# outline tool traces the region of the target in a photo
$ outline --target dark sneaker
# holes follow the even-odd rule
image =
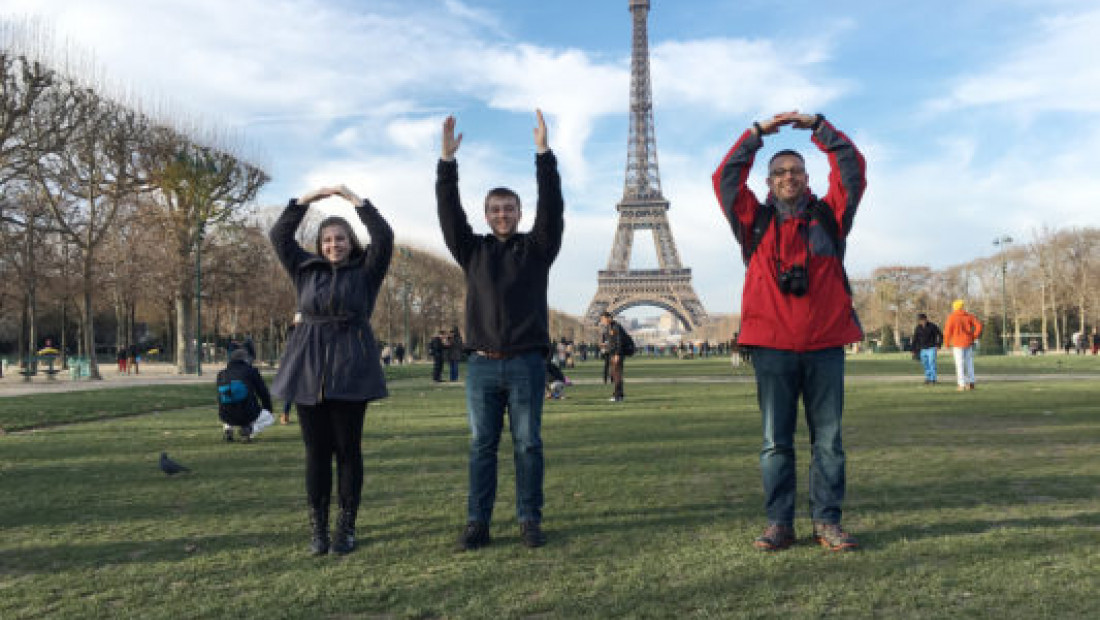
[[[234,442],[233,430],[228,428],[224,430],[224,442]]]
[[[475,521],[471,521],[466,526],[463,532],[457,542],[457,549],[460,551],[472,551],[491,544],[488,525],[484,523]]]
[[[754,547],[763,551],[778,551],[786,549],[794,543],[795,539],[795,532],[793,526],[777,524],[770,524],[766,529],[761,536],[757,537],[754,542]]]
[[[858,548],[858,543],[856,539],[845,531],[839,524],[829,524],[815,523],[813,527],[813,538],[815,542],[833,551],[849,551]]]
[[[251,425],[246,427],[242,427],[239,434],[241,439],[244,443],[250,443],[251,441],[252,429]]]
[[[536,521],[523,521],[520,525],[520,535],[522,543],[529,548],[536,548],[545,545],[547,541],[545,534],[541,531],[540,523]]]

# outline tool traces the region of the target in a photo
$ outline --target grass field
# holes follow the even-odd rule
[[[476,553],[456,554],[451,549],[464,518],[467,433],[462,387],[406,377],[391,382],[392,398],[369,407],[364,442],[367,475],[360,520],[361,548],[347,557],[308,557],[301,440],[295,427],[274,426],[251,445],[222,443],[213,408],[191,404],[188,398],[210,398],[210,388],[120,396],[126,390],[0,399],[0,415],[19,416],[19,398],[72,398],[64,407],[76,421],[88,412],[159,397],[155,413],[141,414],[136,404],[121,416],[0,436],[0,618],[442,618],[893,617],[1099,618],[1100,514],[1100,360],[978,358],[978,374],[1094,374],[1098,377],[980,383],[975,393],[920,385],[917,364],[900,356],[883,360],[853,358],[848,373],[863,376],[908,373],[910,380],[850,380],[845,417],[849,485],[845,524],[864,544],[859,553],[836,555],[809,544],[803,474],[800,479],[799,545],[781,554],[761,554],[749,544],[763,525],[757,458],[760,428],[752,381],[714,381],[732,373],[726,361],[628,361],[627,402],[607,403],[608,388],[591,382],[600,369],[592,363],[573,374],[584,381],[544,410],[548,547],[528,551],[517,540],[510,444],[504,440],[493,546]],[[156,469],[156,456],[164,449],[195,472],[168,479]],[[800,430],[800,475],[809,463],[804,428]]]

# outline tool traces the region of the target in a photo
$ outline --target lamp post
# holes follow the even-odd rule
[[[203,342],[201,333],[202,329],[202,306],[201,302],[202,286],[201,250],[205,227],[205,223],[201,223],[199,226],[196,239],[195,260],[195,281],[196,315],[195,319],[196,331],[196,346],[195,350],[196,356],[196,374],[202,377],[202,368]]]
[[[399,253],[406,262],[402,271],[403,276],[402,281],[402,288],[404,307],[404,342],[406,354],[411,361],[412,358],[412,350],[410,334],[410,307],[411,279],[408,270],[408,261],[411,261],[412,252],[407,248],[403,246],[398,248]]]
[[[1002,270],[1002,350],[1005,355],[1009,354],[1007,324],[1007,299],[1006,290],[1007,268],[1007,257],[1005,251],[1008,244],[1012,243],[1013,239],[1007,235],[1001,235],[993,240],[993,245],[998,248],[1001,254]]]

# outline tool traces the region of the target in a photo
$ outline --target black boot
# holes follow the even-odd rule
[[[356,509],[350,509],[342,508],[339,513],[337,525],[332,547],[332,552],[341,555],[349,553],[354,550],[356,545],[355,538],[355,533]]]
[[[311,505],[309,509],[309,514],[312,530],[312,537],[310,545],[310,551],[312,555],[323,555],[328,553],[330,544],[328,528],[329,516],[329,501],[323,501],[316,505]]]

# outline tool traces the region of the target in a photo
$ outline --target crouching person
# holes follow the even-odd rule
[[[273,422],[271,397],[264,381],[259,372],[250,364],[247,350],[239,348],[232,351],[226,368],[218,373],[217,382],[219,409],[219,417],[224,424],[224,439],[228,442],[234,441],[233,428],[238,427],[240,439],[248,443],[252,436]]]

